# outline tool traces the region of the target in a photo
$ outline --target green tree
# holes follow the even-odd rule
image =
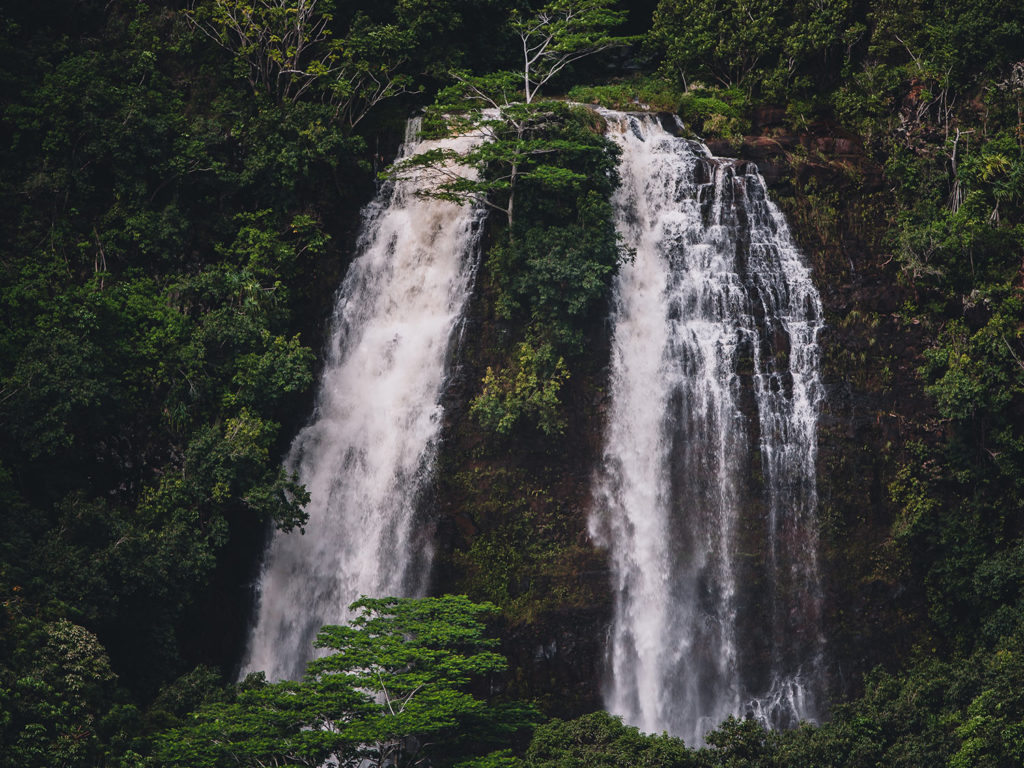
[[[705,737],[709,746],[701,750],[701,756],[708,768],[773,768],[778,741],[777,734],[768,730],[758,721],[751,719],[738,719],[730,715],[718,728],[707,733]]]
[[[506,362],[488,368],[481,395],[474,400],[473,413],[489,430],[505,436],[527,422],[549,437],[565,429],[559,394],[570,374],[563,357],[582,351],[582,326],[606,294],[617,266],[626,255],[615,232],[608,198],[617,183],[615,145],[600,135],[602,121],[588,109],[538,98],[541,89],[572,62],[625,41],[609,33],[624,17],[606,0],[554,0],[528,18],[513,14],[510,24],[522,47],[521,69],[475,75],[460,70],[452,73],[456,83],[439,94],[424,120],[426,136],[474,136],[477,140],[458,148],[439,146],[397,163],[385,174],[393,178],[418,178],[423,195],[458,203],[486,206],[504,217],[505,230],[487,260],[489,278],[496,289],[495,308],[502,319],[530,323],[527,339],[508,349]]]
[[[295,102],[305,96],[316,92],[335,106],[335,116],[350,129],[360,122],[372,108],[382,101],[405,92],[411,80],[401,69],[408,61],[408,52],[413,43],[409,28],[395,24],[374,24],[364,13],[356,12],[342,39],[333,36],[334,9],[332,0],[212,0],[205,4],[193,6],[187,13],[189,19],[212,40],[236,56],[246,66],[248,80],[254,91],[262,91],[278,102]]]
[[[526,19],[514,13],[510,24],[522,43],[522,70],[505,70],[483,75],[452,71],[456,84],[440,93],[431,110],[427,125],[432,135],[474,135],[481,139],[466,150],[437,148],[397,163],[389,172],[391,176],[405,177],[426,172],[429,188],[424,194],[456,202],[486,205],[506,216],[510,233],[514,233],[516,189],[521,182],[534,181],[552,190],[566,191],[586,178],[563,164],[548,162],[551,157],[578,148],[552,130],[565,120],[565,105],[536,101],[540,89],[572,62],[625,41],[610,35],[609,30],[624,19],[624,12],[611,10],[612,0],[554,0]]]
[[[564,161],[565,155],[593,150],[584,144],[575,143],[561,136],[559,131],[573,108],[558,102],[535,102],[531,104],[515,100],[517,93],[506,88],[516,80],[510,72],[485,76],[464,76],[459,84],[442,92],[430,111],[426,124],[428,135],[470,135],[478,138],[465,150],[437,147],[396,163],[386,174],[394,178],[419,178],[426,182],[420,194],[457,203],[482,205],[504,215],[510,234],[515,232],[516,193],[523,182],[532,182],[552,192],[567,193],[587,180],[585,175],[570,168]],[[497,108],[488,105],[500,102]]]
[[[634,727],[624,725],[621,719],[604,712],[597,712],[571,721],[554,720],[537,728],[527,752],[526,764],[531,768],[618,768],[622,766],[633,766],[647,768],[695,768],[699,763],[695,754],[681,740],[664,735],[660,736],[644,734]]]
[[[48,623],[21,615],[20,598],[6,599],[0,614],[0,628],[5,638],[0,647],[4,652],[0,658],[0,765],[4,768],[32,768],[59,765],[75,768],[98,765],[102,752],[101,731],[109,726],[109,712],[116,696],[116,676],[111,669],[107,654],[94,635],[82,627],[63,619]]]
[[[429,759],[431,765],[447,765],[507,742],[515,732],[536,722],[532,708],[515,703],[489,702],[472,693],[470,685],[504,669],[506,660],[492,650],[497,641],[486,637],[484,621],[497,610],[491,604],[474,604],[462,595],[420,599],[362,598],[350,607],[358,614],[348,626],[324,626],[315,645],[333,652],[310,663],[303,681],[268,683],[256,674],[240,687],[235,701],[200,708],[190,724],[158,735],[154,751],[161,765],[200,768],[207,766],[322,765],[329,760],[344,766],[412,766]]]
[[[524,19],[517,11],[512,16],[512,27],[520,44],[522,56],[522,93],[527,104],[532,102],[540,89],[573,62],[603,50],[624,44],[627,40],[610,35],[610,31],[625,20],[625,12],[613,9],[616,0],[554,0],[544,6],[533,16]]]

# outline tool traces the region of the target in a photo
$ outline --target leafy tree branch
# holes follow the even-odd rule
[[[293,103],[315,94],[334,107],[334,117],[350,130],[360,122],[372,108],[382,101],[407,92],[412,79],[401,71],[413,41],[410,31],[395,24],[373,24],[362,12],[355,15],[343,39],[335,39],[331,27],[334,19],[332,2],[328,0],[211,0],[207,3],[194,5],[185,12],[190,22],[218,45],[232,53],[246,67],[248,82],[255,92],[264,92],[277,103]]]
[[[261,674],[252,676],[241,686],[233,702],[212,704],[198,711],[190,724],[158,735],[155,752],[162,765],[195,767],[228,765],[259,766],[277,765],[382,766],[448,765],[479,750],[480,746],[505,742],[514,732],[537,722],[534,710],[526,705],[483,701],[468,690],[471,682],[505,669],[505,659],[492,650],[497,641],[485,635],[485,620],[497,610],[492,604],[473,604],[464,595],[422,599],[362,598],[350,607],[358,616],[347,626],[325,626],[315,644],[333,652],[310,663],[303,681],[267,683]]]
[[[531,17],[524,20],[517,11],[513,16],[512,26],[520,41],[523,65],[522,73],[523,95],[527,104],[531,103],[539,90],[570,64],[594,53],[625,44],[628,39],[609,35],[609,31],[624,21],[626,12],[612,9],[615,0],[554,0]]]

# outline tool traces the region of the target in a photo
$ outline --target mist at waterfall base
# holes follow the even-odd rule
[[[364,212],[357,255],[338,292],[331,324],[331,335],[312,420],[295,439],[286,462],[311,494],[304,534],[276,532],[267,551],[259,584],[257,616],[241,672],[265,671],[269,679],[299,679],[313,654],[313,641],[321,625],[344,622],[349,604],[361,596],[417,596],[424,592],[431,558],[431,534],[417,519],[418,500],[432,471],[441,422],[441,399],[452,339],[463,313],[472,283],[482,214],[480,210],[415,195],[425,182],[412,179],[385,186]],[[479,139],[462,137],[440,141],[417,141],[419,121],[409,123],[403,152],[409,156],[441,145],[461,152]]]
[[[606,708],[647,732],[667,732],[695,746],[728,715],[756,717],[770,727],[788,727],[821,715],[824,643],[820,632],[821,588],[818,574],[815,476],[817,412],[822,394],[817,337],[822,324],[821,304],[805,264],[754,166],[743,161],[712,157],[705,146],[668,133],[656,118],[604,112],[610,135],[622,148],[621,186],[615,197],[619,231],[637,256],[620,271],[614,291],[610,402],[602,464],[595,473],[591,535],[609,551],[614,603],[605,694]]]

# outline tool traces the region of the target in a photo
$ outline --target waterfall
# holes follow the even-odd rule
[[[646,732],[668,731],[694,745],[730,714],[755,717],[775,728],[818,717],[822,696],[821,586],[818,573],[815,480],[817,415],[823,391],[818,371],[822,309],[807,266],[753,164],[714,156],[702,144],[672,135],[653,117],[604,112],[611,137],[622,147],[621,184],[615,199],[619,232],[637,254],[619,273],[614,291],[611,390],[603,459],[595,474],[591,535],[610,552],[615,612],[610,636],[606,707]]]
[[[312,642],[322,624],[344,622],[349,604],[361,596],[415,596],[423,593],[431,556],[430,537],[417,523],[416,510],[434,461],[441,420],[441,398],[451,343],[471,287],[482,214],[479,210],[416,195],[422,178],[387,184],[364,212],[357,255],[338,292],[331,326],[332,332],[312,418],[293,443],[285,465],[297,473],[311,496],[304,534],[275,532],[265,559],[259,586],[257,615],[242,671],[265,671],[270,679],[298,679],[313,654]],[[477,137],[417,142],[418,121],[410,121],[404,151],[407,156],[443,146],[460,152],[470,148]]]

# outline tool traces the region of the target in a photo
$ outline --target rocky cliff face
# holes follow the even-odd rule
[[[928,439],[932,416],[915,372],[923,342],[915,327],[902,325],[898,311],[907,297],[887,248],[889,193],[881,168],[869,157],[860,139],[829,123],[814,123],[797,132],[786,126],[782,109],[761,109],[754,116],[752,133],[739,144],[707,141],[714,154],[740,157],[756,163],[810,262],[825,308],[826,327],[821,338],[826,397],[820,422],[818,469],[830,687],[833,697],[856,693],[863,673],[878,664],[896,663],[912,646],[922,598],[907,582],[887,540],[894,511],[888,489],[910,439]],[[541,698],[553,714],[568,716],[599,707],[610,613],[609,582],[605,555],[591,544],[587,532],[591,471],[600,453],[607,380],[608,329],[600,322],[592,329],[587,373],[568,384],[569,427],[564,437],[552,441],[538,435],[506,443],[483,437],[467,409],[506,329],[492,310],[486,273],[481,273],[458,355],[457,372],[448,396],[444,442],[430,518],[436,521],[440,543],[434,590],[468,592],[472,598],[494,600],[505,608],[504,650],[513,665],[508,684],[516,694]]]
[[[815,123],[798,132],[785,127],[783,110],[764,108],[754,113],[754,131],[737,148],[725,142],[708,142],[713,151],[741,156],[756,163],[783,211],[800,246],[810,259],[826,313],[826,327],[821,339],[827,395],[820,423],[818,471],[824,569],[827,581],[826,618],[832,688],[839,697],[857,692],[862,674],[878,664],[891,665],[906,654],[915,641],[923,596],[903,579],[903,564],[896,561],[888,537],[895,511],[888,490],[909,440],[934,438],[932,408],[923,395],[916,371],[925,339],[915,326],[901,323],[899,308],[913,296],[900,284],[887,241],[892,205],[883,171],[866,152],[861,139],[831,123]]]
[[[493,601],[503,607],[502,652],[510,661],[510,672],[504,683],[513,695],[538,699],[552,715],[570,717],[600,708],[606,633],[611,618],[606,556],[591,545],[587,532],[592,469],[600,454],[609,346],[605,325],[595,325],[588,340],[589,356],[584,371],[566,384],[567,426],[564,435],[554,438],[528,432],[505,440],[484,433],[469,412],[469,402],[477,395],[487,366],[501,361],[497,351],[511,329],[495,315],[489,276],[482,269],[456,353],[453,377],[446,396],[444,435],[428,517],[436,523],[438,544],[432,591],[466,593],[473,599]]]
[[[924,339],[914,326],[901,323],[899,309],[912,296],[898,281],[887,238],[892,207],[883,171],[867,154],[859,138],[830,123],[815,123],[799,134],[784,129],[781,110],[762,109],[755,116],[756,135],[746,137],[738,153],[758,163],[804,252],[809,256],[826,311],[826,328],[821,340],[827,396],[821,420],[819,472],[823,555],[828,583],[827,617],[833,689],[838,695],[856,692],[862,673],[878,664],[892,664],[906,653],[915,640],[915,616],[919,615],[922,596],[901,579],[902,565],[895,561],[887,536],[895,513],[888,489],[909,440],[930,438],[933,415],[916,374]]]

